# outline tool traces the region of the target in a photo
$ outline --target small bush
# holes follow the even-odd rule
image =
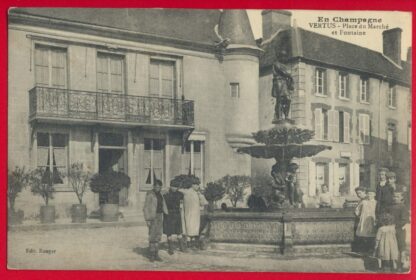
[[[93,175],[90,181],[90,187],[91,191],[95,193],[99,193],[103,194],[107,196],[106,202],[111,203],[118,204],[118,192],[123,188],[128,188],[131,183],[130,177],[124,173],[120,172],[111,171],[104,173],[100,174],[100,173]]]
[[[203,193],[205,197],[208,202],[215,202],[222,199],[224,196],[226,191],[224,187],[219,183],[215,182],[210,182],[206,185],[208,186],[203,190]]]
[[[55,191],[53,184],[53,180],[52,175],[49,169],[39,167],[31,172],[29,178],[29,183],[31,187],[31,191],[34,195],[38,195],[42,197],[44,199],[46,207],[48,204],[50,199],[53,199],[53,195]]]
[[[30,172],[26,171],[24,167],[22,167],[16,166],[13,171],[9,170],[8,171],[8,190],[7,192],[10,210],[13,212],[15,211],[15,201],[21,191],[26,187],[29,182],[30,174]]]
[[[218,181],[219,184],[223,186],[227,195],[227,196],[230,200],[233,207],[237,207],[237,202],[241,201],[241,203],[244,199],[246,192],[247,188],[249,188],[250,184],[250,177],[246,176],[235,175],[235,176],[226,175]]]
[[[185,189],[191,188],[193,184],[199,185],[200,183],[200,179],[197,177],[193,175],[178,175],[171,180],[170,184],[172,187],[179,188],[187,188]]]

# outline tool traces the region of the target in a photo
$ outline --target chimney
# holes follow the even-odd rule
[[[285,29],[290,27],[291,25],[291,19],[292,13],[288,11],[282,10],[273,10],[269,9],[267,10],[263,10],[262,13],[263,40],[263,41],[268,39],[276,32],[280,29]]]
[[[382,34],[383,36],[383,54],[389,58],[394,62],[400,66],[401,66],[401,37],[402,29],[398,28],[393,28],[395,29],[390,29],[385,31],[384,30]]]
[[[407,52],[407,59],[406,59],[408,63],[411,63],[412,59],[412,47],[408,47]]]

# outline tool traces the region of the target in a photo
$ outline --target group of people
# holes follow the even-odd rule
[[[359,187],[355,189],[357,196],[361,199],[355,210],[356,220],[355,237],[354,246],[356,251],[375,257],[379,260],[379,266],[384,271],[401,271],[406,265],[409,253],[409,245],[406,239],[406,231],[410,230],[409,211],[409,195],[406,187],[397,185],[396,182],[396,174],[384,168],[379,170],[379,181],[375,189],[367,189],[363,187]]]
[[[181,251],[186,252],[188,247],[199,248],[200,242],[199,243],[201,216],[200,207],[208,204],[204,197],[199,191],[199,185],[194,185],[188,189],[172,187],[171,185],[168,192],[162,194],[162,181],[156,180],[152,190],[147,193],[143,209],[144,215],[149,231],[149,252],[148,257],[151,262],[158,261],[162,261],[159,255],[159,243],[162,237],[162,234],[166,234],[168,243],[168,253],[173,255],[175,246],[174,238],[175,236],[178,244]]]

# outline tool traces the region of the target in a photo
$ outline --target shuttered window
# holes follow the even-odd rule
[[[324,69],[318,68],[315,71],[315,93],[316,95],[327,96],[326,87],[326,82],[327,84],[326,77],[326,72]]]
[[[98,53],[97,58],[97,90],[100,92],[104,92],[120,94],[124,93],[124,57],[119,55],[110,54],[102,53]]]
[[[149,85],[150,95],[159,97],[170,98],[175,98],[176,92],[176,75],[175,62],[171,61],[158,60],[152,59],[150,62]]]
[[[369,82],[368,78],[362,78],[364,77],[360,78],[360,102],[367,103],[369,103],[370,98],[369,89]]]
[[[359,140],[361,144],[369,144],[370,142],[370,119],[368,114],[359,114],[358,126],[359,128]]]
[[[37,86],[51,87],[58,88],[67,88],[67,50],[64,48],[52,47],[48,46],[36,45],[35,50],[35,81]]]
[[[397,102],[396,98],[397,99],[395,86],[391,85],[389,86],[388,99],[388,107],[392,108],[396,108]]]
[[[163,139],[158,139],[144,138],[144,162],[143,166],[144,170],[144,175],[143,177],[144,181],[144,185],[148,187],[152,187],[157,179],[164,182],[164,170],[165,162],[164,160],[165,142]]]
[[[339,73],[338,80],[338,94],[339,98],[344,99],[349,99],[348,84],[348,74],[344,73]]]
[[[182,157],[182,163],[183,171],[182,169],[183,174],[187,174],[194,175],[200,179],[203,183],[204,169],[204,141],[187,141],[185,144],[185,148]]]

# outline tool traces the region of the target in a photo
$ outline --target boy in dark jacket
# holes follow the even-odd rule
[[[161,193],[162,183],[160,180],[156,180],[152,191],[147,192],[143,209],[144,215],[145,220],[149,230],[149,259],[151,262],[155,261],[162,261],[158,254],[159,247],[159,243],[162,237],[163,217],[164,214],[168,214],[168,211],[165,200]]]
[[[376,189],[376,202],[377,200],[376,217],[382,216],[380,215],[384,213],[385,213],[387,208],[392,205],[393,201],[393,195],[395,187],[396,176],[394,172],[387,172],[383,169],[379,172],[380,180],[380,181]],[[384,181],[385,177],[387,177],[387,181]]]
[[[183,194],[177,190],[177,188],[171,186],[168,192],[164,194],[164,198],[166,202],[168,210],[168,214],[164,214],[163,227],[163,233],[167,235],[168,245],[168,252],[171,256],[174,252],[173,235],[176,235],[179,242],[181,252],[182,251],[186,251],[186,241],[182,236],[182,227],[180,207],[181,202],[183,199]]]

